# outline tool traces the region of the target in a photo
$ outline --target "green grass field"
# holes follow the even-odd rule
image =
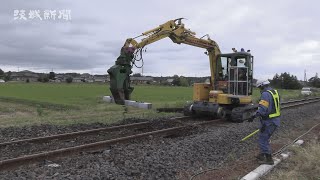
[[[122,106],[106,103],[102,101],[102,96],[111,94],[107,85],[103,84],[91,84],[77,83],[67,84],[63,83],[59,84],[54,83],[6,83],[0,85],[0,127],[29,125],[32,124],[44,124],[42,123],[57,124],[90,123],[95,122],[110,123],[130,117],[142,118],[141,117],[149,118],[161,116],[171,116],[174,114],[166,113],[158,113],[154,110],[144,110],[131,107],[125,108]],[[191,101],[193,91],[192,87],[147,86],[141,85],[135,87],[131,98],[136,101],[149,102],[153,104],[153,108],[164,107],[182,107],[186,101]],[[300,91],[296,90],[279,90],[283,100],[300,97]],[[253,95],[253,99],[257,101],[260,94],[256,88]]]
[[[95,105],[101,100],[103,95],[111,95],[109,90],[109,86],[102,84],[86,84],[78,83],[68,84],[28,83],[8,83],[0,86],[0,97],[4,97],[8,99],[19,99],[29,101],[35,101],[41,103],[48,103],[64,105],[75,106],[88,106]],[[184,102],[192,99],[192,88],[188,87],[176,87],[154,86],[136,86],[131,98],[137,101],[151,102],[155,104],[160,106],[166,104],[174,104],[177,102]]]
[[[43,83],[7,83],[0,85],[0,127],[14,126],[18,126],[47,123],[52,124],[62,124],[60,125],[79,123],[91,123],[95,122],[110,123],[116,122],[125,118],[152,118],[160,116],[172,116],[172,113],[158,113],[154,110],[144,110],[131,107],[125,108],[122,106],[106,103],[102,101],[102,97],[106,95],[110,95],[109,86],[102,84],[91,84],[77,83],[67,84],[63,83],[59,84]],[[178,87],[150,86],[136,86],[132,97],[133,100],[144,102],[151,102],[154,108],[161,107],[170,107],[183,106],[184,103],[192,98],[192,88]]]

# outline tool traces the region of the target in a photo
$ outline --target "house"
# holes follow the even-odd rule
[[[171,84],[174,80],[175,79],[170,79],[172,78],[166,80],[166,81]]]
[[[55,79],[53,80],[49,80],[49,82],[57,83],[61,83],[62,81],[59,79]]]
[[[107,75],[94,75],[93,78],[94,82],[102,82],[102,83],[106,82],[110,82],[110,77]]]
[[[84,82],[84,81],[85,80],[80,77],[74,77],[72,81],[73,82],[79,83]]]
[[[138,84],[145,84],[150,83],[154,81],[153,77],[135,77],[131,76],[130,79],[131,83]]]
[[[65,81],[65,77],[64,74],[56,74],[55,77],[55,81],[58,82],[64,82]]]
[[[94,82],[93,76],[92,78],[85,79],[85,82],[92,83]]]
[[[89,74],[90,73],[83,73],[83,75],[82,73],[80,77],[82,78],[83,82],[90,82],[90,83],[94,82],[94,76]]]
[[[11,79],[14,81],[25,81],[29,80],[31,82],[36,82],[40,76],[38,76],[40,75],[31,71],[25,70],[24,71],[16,72],[12,72],[11,75]]]
[[[89,78],[91,78],[93,76],[88,73],[84,73],[79,76],[84,79]]]

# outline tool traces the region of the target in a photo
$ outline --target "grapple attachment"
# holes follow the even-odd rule
[[[110,90],[112,94],[114,100],[116,104],[124,104],[125,100],[129,100],[132,92],[134,88],[130,86],[130,75],[132,72],[132,68],[131,61],[132,63],[134,49],[127,48],[123,48],[122,47],[120,56],[118,57],[115,65],[108,69],[108,72],[110,76]]]

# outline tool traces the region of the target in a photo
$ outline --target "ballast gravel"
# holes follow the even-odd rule
[[[31,165],[23,166],[13,170],[0,171],[0,179],[118,179],[184,179],[204,169],[216,167],[222,167],[228,162],[235,160],[243,154],[248,152],[257,146],[256,141],[256,136],[243,143],[238,142],[244,137],[258,128],[259,122],[227,123],[216,126],[194,127],[189,133],[181,133],[180,136],[170,137],[150,137],[144,140],[137,140],[129,143],[113,145],[100,151],[88,152],[84,152],[71,157],[66,157],[50,161],[48,160]],[[303,127],[307,124],[318,123],[314,117],[319,116],[320,110],[320,103],[315,103],[295,108],[283,110],[281,126],[273,136],[274,139],[283,134],[289,133],[297,128]],[[22,128],[12,128],[0,129],[0,141],[16,138],[21,138],[21,132],[23,132],[24,136],[32,131],[42,135],[46,135],[58,133],[59,128],[43,125],[45,126],[35,126],[28,129]],[[94,127],[100,127],[105,125],[95,123]],[[68,130],[75,129],[64,127]]]

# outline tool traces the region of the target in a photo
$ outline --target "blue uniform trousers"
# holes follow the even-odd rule
[[[278,127],[277,124],[279,124],[274,122],[270,119],[266,120],[261,120],[260,131],[259,137],[258,140],[259,145],[261,154],[262,153],[270,154],[272,153],[270,145],[269,140],[271,136],[277,128]]]

